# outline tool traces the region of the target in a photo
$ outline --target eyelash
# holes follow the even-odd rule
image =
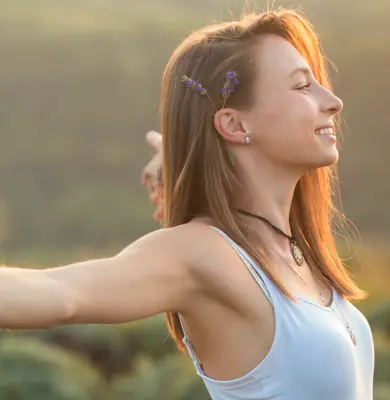
[[[309,90],[311,86],[311,82],[302,82],[305,84],[296,88],[298,90]]]

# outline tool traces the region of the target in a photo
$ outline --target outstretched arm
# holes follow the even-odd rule
[[[63,324],[84,323],[119,323],[137,320],[166,311],[182,312],[190,297],[193,301],[196,284],[188,272],[183,253],[178,250],[184,246],[182,238],[172,229],[163,229],[151,233],[139,239],[114,257],[81,262],[66,266],[39,270],[12,268],[0,268],[0,328],[11,329],[43,329]]]
[[[185,248],[182,235],[175,234],[172,230],[159,230],[143,237],[114,257],[77,263],[67,266],[39,270],[12,268],[0,268],[0,328],[17,329],[47,328],[58,325],[76,323],[118,323],[136,320],[166,311],[183,311],[190,297],[193,301],[197,286],[188,272],[185,260],[180,255],[180,249]],[[147,142],[156,153],[142,172],[141,182],[147,188],[151,202],[157,206],[154,215],[155,219],[161,220],[163,207],[161,174],[162,146],[162,136],[159,132],[151,131],[146,134]]]

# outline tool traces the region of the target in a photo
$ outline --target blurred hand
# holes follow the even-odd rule
[[[153,131],[149,131],[146,135],[146,140],[150,147],[156,152],[152,159],[145,167],[142,172],[141,178],[141,182],[147,189],[150,201],[157,207],[153,215],[154,219],[161,221],[163,214],[163,195],[162,170],[162,136],[159,132]]]

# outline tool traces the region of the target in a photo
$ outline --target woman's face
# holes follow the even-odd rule
[[[255,84],[255,102],[252,108],[245,114],[245,129],[249,132],[252,142],[250,147],[268,161],[278,166],[297,167],[300,171],[330,165],[336,163],[339,155],[337,150],[335,133],[332,129],[334,115],[340,112],[343,106],[342,101],[317,82],[313,75],[307,62],[299,52],[287,40],[275,35],[267,35],[262,38],[257,51],[256,61],[257,77]]]

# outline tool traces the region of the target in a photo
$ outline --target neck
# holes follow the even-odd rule
[[[291,237],[291,229],[289,220],[292,201],[295,189],[298,181],[301,175],[297,172],[283,170],[269,165],[265,167],[263,162],[257,169],[255,165],[248,165],[251,159],[245,159],[245,168],[239,169],[238,165],[237,172],[244,189],[235,199],[234,206],[241,209],[268,219],[272,224]],[[247,216],[242,216],[251,228],[264,240],[270,245],[282,252],[289,252],[289,240],[276,231],[266,223],[253,217]]]

